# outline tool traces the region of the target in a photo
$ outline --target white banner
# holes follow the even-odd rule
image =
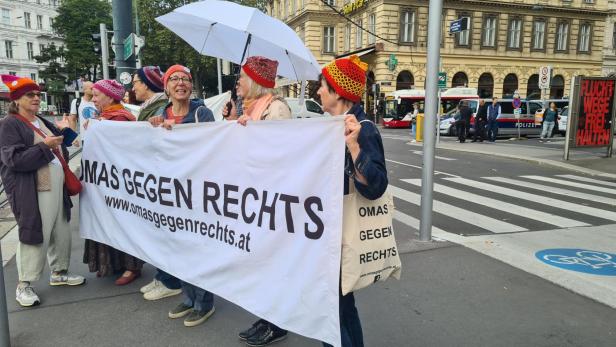
[[[104,121],[90,124],[82,156],[82,180],[85,188],[80,197],[80,229],[82,237],[104,243],[137,257],[185,281],[212,292],[283,328],[336,346],[340,345],[338,304],[342,217],[344,149],[344,124],[341,117],[299,120],[250,122],[246,127],[230,122],[177,126],[171,131],[152,127],[146,122],[137,123]]]

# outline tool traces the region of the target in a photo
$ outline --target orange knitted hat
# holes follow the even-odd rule
[[[337,59],[326,65],[322,70],[322,74],[330,85],[332,86],[338,95],[353,102],[359,102],[364,94],[366,86],[366,73],[368,69],[368,65],[360,60],[358,56],[353,55],[349,57]]]
[[[27,93],[34,90],[40,91],[40,87],[36,82],[29,78],[25,77],[20,77],[9,75],[1,75],[2,82],[8,87],[10,92],[9,96],[12,101],[16,100],[20,98]]]

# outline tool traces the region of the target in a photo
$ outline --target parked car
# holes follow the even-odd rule
[[[439,121],[439,131],[441,135],[450,136],[455,136],[457,135],[456,131],[455,122],[454,116],[458,109],[453,109],[446,113],[447,114],[442,115]]]
[[[291,109],[293,118],[311,118],[327,116],[330,114],[324,112],[320,104],[312,99],[304,99],[304,105],[300,106],[298,98],[284,98]]]
[[[556,123],[558,124],[558,131],[561,136],[565,136],[566,134],[567,125],[568,119],[568,114],[569,110],[567,106],[565,106],[559,114],[560,118],[559,119]]]

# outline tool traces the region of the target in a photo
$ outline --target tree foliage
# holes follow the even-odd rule
[[[100,29],[100,23],[105,23],[110,28],[112,27],[111,6],[109,1],[101,0],[64,0],[57,10],[58,14],[54,20],[53,27],[60,37],[64,38],[65,52],[65,70],[69,77],[76,77],[88,73],[90,69],[100,64],[101,57],[93,51],[94,43],[90,35],[94,33],[99,33]]]
[[[202,55],[178,36],[155,21],[156,17],[166,14],[181,6],[196,1],[176,0],[159,1],[155,0],[137,0],[135,4],[139,16],[140,32],[145,38],[145,46],[142,50],[142,65],[158,65],[164,70],[170,66],[176,64],[184,65],[190,68],[193,76],[195,89],[200,96],[203,90],[209,95],[217,93],[217,70],[215,58]],[[264,0],[242,0],[237,2],[247,6],[251,6],[263,9],[268,1]],[[223,90],[228,90],[233,86],[234,78],[223,76]]]

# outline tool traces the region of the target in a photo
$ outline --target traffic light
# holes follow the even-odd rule
[[[97,54],[101,54],[101,37],[100,33],[94,33],[96,34],[91,34],[91,38],[93,42],[94,41],[93,47],[93,51]]]

